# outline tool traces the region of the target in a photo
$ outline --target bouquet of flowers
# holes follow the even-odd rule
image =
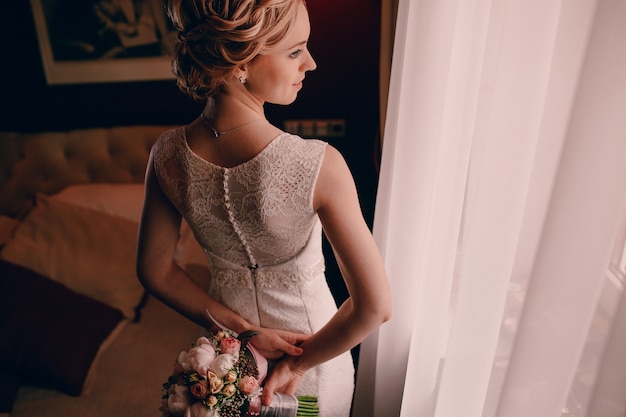
[[[273,417],[314,417],[318,415],[317,398],[312,396],[293,396],[277,393],[273,397],[272,404],[267,407],[261,404],[260,397],[262,390],[261,384],[267,374],[269,362],[246,342],[257,333],[247,332],[238,336],[227,330],[222,329],[211,334],[207,337],[201,337],[187,350],[181,352],[175,362],[173,373],[163,385],[164,393],[160,409],[164,417],[246,417],[250,416]]]

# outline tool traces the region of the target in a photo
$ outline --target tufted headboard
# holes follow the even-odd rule
[[[0,215],[15,217],[29,208],[37,192],[52,194],[71,184],[86,183],[114,183],[143,182],[145,170],[150,149],[157,137],[166,130],[175,126],[130,126],[122,127],[82,129],[62,132],[24,133],[0,132]]]

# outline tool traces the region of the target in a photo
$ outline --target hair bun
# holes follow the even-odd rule
[[[238,67],[246,64],[259,54],[267,52],[285,37],[295,19],[299,5],[303,4],[303,0],[169,0],[168,5],[168,14],[178,33],[172,66],[179,88],[200,102],[218,93],[228,76]]]

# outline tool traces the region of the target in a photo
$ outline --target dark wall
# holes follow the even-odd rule
[[[172,81],[125,83],[47,85],[41,60],[29,0],[19,0],[10,3],[11,12],[5,14],[4,22],[0,27],[0,44],[3,57],[0,72],[3,84],[0,113],[0,130],[31,131],[62,130],[77,128],[140,124],[181,124],[193,118],[199,106],[179,93]]]
[[[380,0],[308,0],[312,29],[309,47],[318,65],[317,70],[309,74],[297,101],[288,107],[267,105],[267,117],[281,127],[285,119],[313,119],[338,118],[346,120],[347,136],[329,141],[343,153],[354,174],[366,219],[371,222],[377,181],[375,165],[378,130],[378,79]],[[40,56],[29,0],[16,0],[7,3],[0,31],[0,52],[2,56],[0,74],[3,85],[0,100],[0,130],[25,131],[44,131],[140,124],[184,124],[197,117],[202,105],[194,102],[179,92],[173,81],[56,85],[47,85]],[[330,280],[337,276],[334,265],[329,265]],[[338,298],[342,299],[346,291],[339,289]]]
[[[81,127],[138,124],[169,124],[184,123],[196,117],[201,106],[182,95],[172,81],[53,85],[46,84],[30,7],[28,0],[10,1],[0,31],[2,62],[0,73],[4,85],[2,89],[0,129],[26,131],[65,129]],[[279,123],[288,118],[346,118],[352,134],[360,133],[375,137],[377,132],[378,92],[379,0],[308,0],[312,25],[310,48],[319,68],[309,75],[297,101],[291,106],[268,106],[267,112],[272,121]]]

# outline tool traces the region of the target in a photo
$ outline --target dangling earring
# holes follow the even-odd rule
[[[240,75],[239,80],[242,84],[246,84],[247,80],[242,75],[241,77]]]

